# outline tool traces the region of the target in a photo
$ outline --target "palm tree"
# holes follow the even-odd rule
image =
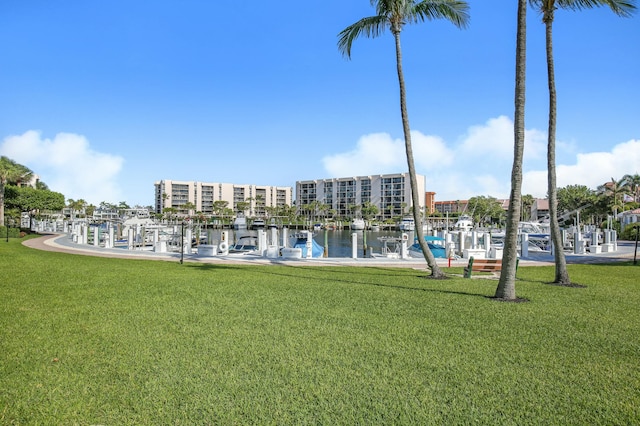
[[[625,181],[629,188],[633,196],[635,202],[640,202],[640,174],[637,173],[633,175],[629,174],[623,176],[623,180]]]
[[[31,179],[32,171],[26,167],[5,156],[1,156],[0,159],[0,225],[4,224],[5,197],[4,199],[6,185],[12,183],[19,183]]]
[[[597,192],[598,194],[607,198],[611,196],[611,201],[607,203],[611,209],[615,217],[617,217],[618,209],[622,209],[623,205],[623,196],[625,193],[630,191],[630,187],[624,177],[617,181],[612,177],[610,182],[608,182],[598,187]]]
[[[466,27],[469,19],[468,10],[468,5],[465,1],[453,0],[369,0],[376,10],[376,15],[364,18],[344,29],[339,35],[338,48],[346,57],[350,58],[353,41],[362,35],[373,38],[379,36],[388,27],[393,35],[395,42],[396,62],[400,93],[400,105],[405,145],[413,203],[417,237],[427,263],[431,270],[431,276],[435,278],[444,277],[444,273],[440,270],[433,255],[424,240],[421,216],[418,208],[422,194],[419,194],[413,156],[409,121],[406,104],[406,92],[402,64],[402,55],[400,35],[405,24],[417,23],[435,19],[447,19],[459,28]]]
[[[512,167],[510,200],[507,217],[502,268],[495,298],[506,300],[516,300],[515,284],[517,261],[517,235],[521,204],[522,170],[525,130],[525,123],[526,55],[526,16],[527,0],[518,0],[516,55],[515,89],[514,136],[514,159]]]
[[[571,283],[568,273],[564,253],[561,248],[563,246],[561,233],[558,221],[557,204],[555,146],[557,105],[552,36],[552,29],[555,11],[558,8],[573,10],[579,10],[606,5],[610,7],[613,12],[621,16],[629,16],[634,9],[633,0],[530,0],[530,3],[542,13],[542,19],[545,25],[549,99],[548,146],[547,156],[548,170],[548,190],[551,237],[554,248],[555,268],[555,283],[566,285]]]
[[[525,194],[527,195],[522,195],[521,203],[522,205],[521,210],[522,208],[521,217],[523,221],[529,220],[531,208],[535,202],[535,198],[531,195],[529,194]]]

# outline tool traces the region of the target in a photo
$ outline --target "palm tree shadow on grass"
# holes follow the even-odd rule
[[[494,299],[494,297],[483,294],[463,291],[432,288],[414,287],[388,283],[357,281],[347,278],[353,273],[348,271],[340,271],[340,267],[332,269],[333,274],[328,282],[387,288],[400,290],[417,291],[480,297],[487,299]],[[261,274],[320,281],[325,284],[328,281],[326,276],[327,268],[289,266],[282,264],[283,268],[278,269],[266,267],[253,269]],[[228,270],[239,271],[246,270],[248,267],[241,265],[232,265],[226,264],[222,265],[204,264],[186,264],[187,267],[196,267],[203,271],[223,271]],[[372,275],[381,276],[380,271],[388,272],[383,276],[398,277],[398,268],[367,268],[371,273],[365,274],[362,272],[358,272],[359,275]],[[427,276],[421,275],[414,275],[406,273],[401,276],[406,277],[424,278],[430,280],[427,282],[437,282],[448,281],[449,278],[435,280]],[[342,278],[335,277],[340,273],[348,277]],[[293,271],[300,272],[302,273],[293,273]]]

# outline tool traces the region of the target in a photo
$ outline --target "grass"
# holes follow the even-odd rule
[[[517,293],[529,303],[505,303],[491,300],[497,281],[455,278],[443,281],[426,280],[423,272],[409,269],[329,267],[244,266],[110,259],[36,251],[15,241],[0,241],[0,424],[367,424],[634,424],[640,423],[640,294],[638,287],[640,268],[630,265],[569,265],[571,278],[587,288],[566,288],[545,284],[553,278],[552,267],[519,267]]]

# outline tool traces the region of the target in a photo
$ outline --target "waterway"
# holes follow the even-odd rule
[[[352,257],[352,234],[356,233],[357,245],[357,257],[362,258],[367,257],[371,252],[380,253],[382,249],[383,243],[377,238],[382,237],[395,237],[400,238],[403,232],[397,231],[361,231],[343,230],[329,231],[321,230],[314,233],[314,239],[320,246],[324,247],[326,242],[329,257]],[[257,236],[257,231],[238,231],[228,230],[229,239],[232,243],[241,235],[246,235],[249,233]],[[221,240],[222,230],[208,230],[208,235],[210,235],[211,243],[216,244]],[[278,230],[278,240],[276,245],[283,246],[282,235],[282,230]],[[409,241],[412,244],[414,237],[413,232],[408,232]],[[301,232],[294,230],[287,230],[289,236]],[[267,237],[270,238],[270,232],[267,228]],[[291,241],[287,241],[287,245],[291,246]],[[365,256],[365,242],[367,248],[367,252]],[[273,244],[270,240],[268,244]]]

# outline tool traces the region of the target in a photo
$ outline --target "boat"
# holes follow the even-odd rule
[[[401,256],[401,245],[404,240],[400,237],[388,236],[381,236],[376,239],[382,243],[381,253],[380,255],[374,254],[373,257],[378,257],[395,259],[399,259]]]
[[[330,231],[334,231],[337,230],[337,224],[334,222],[331,222],[324,224],[323,228]]]
[[[470,215],[461,215],[458,219],[454,225],[454,230],[459,231],[471,231],[473,228],[473,221]]]
[[[430,250],[435,258],[447,258],[446,249],[446,243],[444,238],[432,236],[425,236],[424,238]],[[423,256],[422,250],[417,239],[414,239],[415,243],[409,247],[408,252],[410,257],[418,258],[422,258]]]
[[[234,220],[233,224],[233,228],[236,230],[246,230],[247,228],[246,218],[240,215]]]
[[[413,218],[414,217],[408,217],[409,216],[402,218],[402,219],[398,225],[398,229],[403,232],[408,231],[414,231],[415,229],[415,222]]]
[[[293,240],[292,248],[301,250],[301,257],[306,259],[307,255],[307,241],[308,231],[304,231],[302,232],[293,234],[289,237]],[[312,245],[312,258],[321,258],[324,254],[324,247],[319,245],[312,237],[311,241]]]
[[[253,235],[244,235],[238,237],[235,244],[229,247],[229,253],[244,253],[256,251],[258,247],[257,237]]]
[[[364,230],[365,228],[365,222],[364,220],[360,218],[356,218],[351,222],[350,227],[351,230]]]
[[[258,218],[257,218],[253,220],[251,228],[255,230],[256,229],[261,229],[265,228],[265,223],[264,219]]]

